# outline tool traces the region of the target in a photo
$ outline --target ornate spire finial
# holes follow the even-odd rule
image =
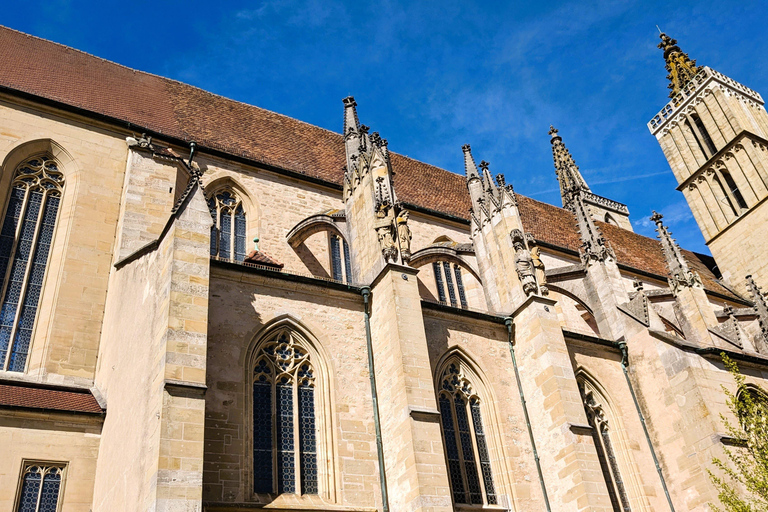
[[[764,354],[768,354],[768,301],[761,289],[756,283],[751,275],[746,276],[747,287],[750,292],[754,304],[753,307],[758,316],[758,321],[760,330],[757,336],[756,343],[756,348],[759,353]]]
[[[356,109],[357,104],[353,96],[348,96],[342,100],[344,105],[344,111],[343,134],[346,139],[350,131],[355,132],[359,129],[360,125]]]
[[[580,173],[579,169],[570,153],[562,141],[562,137],[558,135],[558,130],[551,126],[549,133],[552,137],[551,141],[556,175],[560,185],[561,195],[564,207],[573,210],[572,198],[574,194],[581,192],[592,192]]]
[[[479,173],[473,157],[471,153],[471,148],[469,144],[462,145],[462,149],[464,156],[464,163],[466,176],[468,181],[469,181],[475,178],[479,178]]]
[[[658,48],[662,49],[664,53],[664,58],[666,63],[665,67],[669,74],[666,76],[670,81],[668,88],[672,90],[669,95],[670,98],[674,96],[681,91],[690,80],[696,75],[700,68],[696,65],[696,61],[690,59],[687,53],[682,52],[675,39],[662,32],[660,35],[661,43],[658,44]]]
[[[687,287],[702,286],[701,281],[698,275],[691,271],[676,241],[672,238],[672,234],[662,222],[663,216],[654,210],[650,220],[656,224],[658,235],[667,264],[669,272],[669,284],[675,294],[682,288]]]

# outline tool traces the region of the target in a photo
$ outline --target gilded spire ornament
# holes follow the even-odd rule
[[[664,33],[660,33],[660,37],[662,41],[657,46],[664,51],[665,66],[668,73],[667,77],[670,81],[668,88],[672,90],[669,95],[670,99],[680,92],[691,79],[698,73],[700,66],[696,66],[696,61],[689,58],[688,54],[683,52],[677,44],[677,40],[670,37]]]

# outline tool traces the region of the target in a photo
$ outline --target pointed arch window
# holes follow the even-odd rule
[[[471,383],[464,376],[457,361],[447,365],[441,376],[438,398],[443,436],[448,463],[449,475],[454,504],[496,505],[498,502],[492,474],[488,447],[480,409],[480,398],[474,393]]]
[[[333,232],[329,232],[330,240],[330,245],[332,278],[337,281],[347,282],[351,282],[351,266],[349,246],[345,240],[339,235]]]
[[[59,464],[24,462],[20,492],[16,512],[55,512],[59,509],[60,493],[65,465]]]
[[[46,155],[40,155],[26,160],[15,170],[0,236],[0,275],[2,279],[2,305],[0,309],[0,370],[23,372],[25,368],[43,285],[64,185],[64,176],[53,159]]]
[[[307,495],[318,494],[318,472],[315,397],[315,373],[307,350],[297,343],[292,332],[285,330],[262,345],[257,352],[253,372],[253,491],[257,493],[280,494],[286,493]]]
[[[722,175],[732,195],[741,209],[747,209],[748,207],[746,202],[744,198],[730,173],[726,170],[722,169],[720,172]]]
[[[579,386],[581,392],[586,414],[592,430],[592,434],[603,476],[605,480],[613,510],[617,512],[630,512],[631,510],[625,487],[619,469],[619,465],[613,447],[609,423],[601,402],[595,395],[594,391],[588,387],[582,381]]]
[[[207,201],[210,213],[214,223],[211,229],[210,254],[223,259],[232,259],[236,261],[243,261],[246,255],[246,214],[240,199],[234,191],[228,189],[219,191],[209,197]]]
[[[715,146],[708,132],[700,118],[697,114],[692,114],[691,117],[705,145],[709,151],[709,154],[705,153],[706,156],[710,157],[714,155],[717,151]]]

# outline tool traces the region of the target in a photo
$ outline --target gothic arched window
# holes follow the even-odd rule
[[[704,154],[709,157],[714,155],[717,151],[715,146],[708,132],[700,118],[697,114],[692,114],[691,117],[708,150],[709,150],[709,154]]]
[[[435,262],[432,263],[433,272],[435,277],[438,299],[442,303],[450,304],[453,307],[460,307],[464,309],[468,308],[464,285],[460,266],[456,264],[451,265],[448,261]]]
[[[315,373],[307,351],[298,343],[292,332],[284,329],[260,346],[254,359],[253,374],[253,492],[258,493],[281,494],[318,494],[318,476],[315,399]]]
[[[724,169],[720,171],[730,191],[737,203],[741,209],[746,209],[748,208],[747,204],[742,195],[738,187],[729,172]]]
[[[333,232],[329,232],[330,240],[330,246],[332,278],[337,281],[347,282],[351,282],[351,264],[349,247],[346,241],[339,235]]]
[[[24,371],[40,299],[64,184],[64,177],[56,162],[46,155],[40,155],[26,160],[15,170],[0,236],[0,275],[2,279],[2,305],[0,309],[0,370]]]
[[[240,262],[246,257],[246,215],[239,197],[230,188],[211,195],[207,200],[210,213],[214,223],[211,230],[210,252],[212,256],[217,256],[222,259],[233,259]]]
[[[497,505],[497,497],[493,481],[488,447],[480,409],[480,399],[474,392],[471,384],[464,376],[458,363],[454,362],[447,365],[441,376],[438,398],[441,421],[453,499],[456,504]]]
[[[619,466],[612,442],[609,422],[604,410],[603,405],[593,390],[581,382],[579,387],[581,392],[586,413],[589,423],[592,428],[592,434],[598,458],[608,491],[613,510],[617,512],[630,512],[629,502],[623,481],[619,470]]]
[[[59,464],[37,463],[25,463],[22,478],[20,493],[18,499],[17,512],[54,512],[58,510],[60,490],[63,478],[64,466]]]

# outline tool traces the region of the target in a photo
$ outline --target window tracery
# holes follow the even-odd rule
[[[47,155],[39,155],[26,160],[15,170],[0,236],[0,274],[3,278],[2,285],[2,305],[0,309],[0,369],[19,372],[24,371],[40,299],[64,184],[64,177],[56,162]]]
[[[585,409],[589,423],[592,428],[592,434],[603,476],[605,480],[613,510],[617,512],[631,512],[625,487],[619,470],[619,466],[612,443],[608,419],[601,402],[596,398],[595,393],[581,382],[580,388]]]
[[[453,501],[458,504],[487,504],[494,505],[498,502],[493,480],[488,447],[480,409],[480,399],[474,391],[471,382],[466,378],[457,361],[447,365],[441,376],[438,398],[443,436],[445,444]]]
[[[212,194],[207,200],[209,211],[214,222],[211,232],[210,252],[212,256],[217,256],[222,259],[233,259],[237,261],[243,261],[246,255],[246,214],[242,204],[242,201],[232,189],[225,189]]]
[[[255,493],[284,494],[318,494],[318,475],[315,403],[315,373],[307,351],[298,343],[292,332],[284,330],[260,346],[253,369],[253,464],[254,476],[253,489]]]
[[[36,463],[25,463],[23,471],[20,494],[18,500],[17,512],[56,512],[58,508],[60,491],[63,478],[64,465],[58,464]]]

